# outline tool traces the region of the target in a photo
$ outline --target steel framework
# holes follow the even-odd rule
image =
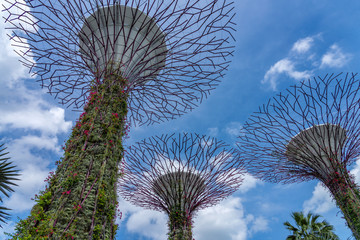
[[[129,94],[128,101],[130,121],[145,124],[161,121],[178,116],[194,108],[216,86],[228,67],[229,59],[233,52],[233,2],[226,0],[196,1],[136,0],[58,0],[54,1],[44,0],[6,0],[5,10],[8,14],[5,19],[13,33],[10,37],[22,61],[39,80],[41,86],[45,88],[63,104],[77,108],[84,106],[92,86],[101,83],[104,73],[107,69],[104,65],[109,64],[117,68],[128,82],[125,89]],[[117,6],[117,10],[113,11],[112,6]],[[130,62],[136,58],[135,64]],[[104,26],[113,26],[105,29]]]
[[[266,181],[287,183],[318,179],[329,189],[337,204],[342,211],[349,226],[356,238],[360,240],[360,197],[359,190],[347,168],[360,156],[360,82],[356,74],[352,73],[331,74],[307,80],[287,90],[285,94],[281,94],[271,99],[249,118],[245,124],[243,130],[245,134],[239,137],[238,146],[242,157],[249,165],[248,170]]]
[[[242,182],[244,171],[243,163],[238,157],[235,151],[226,144],[213,138],[192,134],[172,134],[153,137],[142,141],[131,147],[126,155],[124,163],[124,177],[120,179],[120,192],[123,197],[138,206],[164,212],[169,216],[169,239],[192,239],[191,229],[193,216],[199,210],[214,205],[231,194],[238,189]]]

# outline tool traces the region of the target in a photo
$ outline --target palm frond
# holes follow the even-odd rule
[[[292,232],[292,234],[287,236],[286,240],[295,240],[299,239],[314,240],[339,240],[339,238],[333,231],[334,227],[324,220],[321,222],[317,221],[321,216],[317,214],[314,214],[310,212],[305,216],[302,212],[292,212],[291,215],[295,222],[296,226],[294,226],[288,221],[283,223],[286,228]]]
[[[9,193],[14,191],[12,187],[13,186],[17,186],[17,184],[13,182],[19,180],[17,176],[21,175],[17,172],[19,172],[13,164],[13,163],[9,161],[10,157],[7,157],[8,152],[5,152],[6,148],[5,149],[4,144],[0,144],[0,192],[7,197],[9,197]],[[12,209],[0,206],[0,222],[6,223],[5,222],[5,220],[9,220],[10,215],[6,212]],[[0,194],[0,202],[3,202],[2,196]],[[0,223],[0,227],[2,227],[1,225]]]

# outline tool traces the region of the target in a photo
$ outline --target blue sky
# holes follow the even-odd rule
[[[234,145],[241,127],[252,112],[271,97],[290,86],[310,77],[335,72],[357,72],[360,61],[360,32],[357,28],[360,18],[360,2],[355,0],[334,1],[322,0],[236,0],[235,5],[237,30],[235,34],[236,46],[234,57],[227,73],[220,84],[202,104],[191,112],[175,120],[150,126],[132,127],[130,131],[130,138],[125,141],[128,146],[144,138],[159,134],[177,132],[193,132],[210,135]],[[3,232],[11,232],[18,216],[22,218],[26,217],[34,203],[30,200],[44,185],[44,180],[62,154],[61,146],[68,137],[79,113],[66,109],[39,87],[35,79],[29,76],[28,71],[18,62],[19,58],[13,51],[1,21],[0,34],[0,87],[0,135],[1,143],[6,143],[12,159],[22,172],[21,181],[9,199],[4,201],[4,205],[13,209],[13,218],[0,231],[0,238],[5,239]],[[289,185],[271,184],[262,182],[247,174],[244,183],[240,190],[230,197],[214,207],[199,211],[194,221],[194,234],[196,240],[206,240],[285,239],[289,233],[283,226],[283,221],[290,220],[291,211],[312,211],[321,215],[334,226],[341,239],[346,239],[352,234],[345,225],[345,221],[326,190],[316,181]],[[158,212],[138,208],[120,199],[122,215],[118,239],[131,239],[158,240],[166,238],[166,216]],[[350,167],[360,183],[360,160]]]

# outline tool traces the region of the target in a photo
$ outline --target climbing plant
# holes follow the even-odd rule
[[[35,197],[36,205],[32,208],[30,216],[18,223],[14,234],[8,234],[14,239],[82,239],[86,238],[93,239],[114,239],[117,227],[115,223],[117,199],[116,188],[116,183],[120,173],[118,166],[123,156],[123,148],[122,143],[123,137],[127,135],[128,127],[126,120],[127,108],[126,100],[128,96],[126,88],[127,81],[117,73],[111,72],[106,75],[101,83],[98,81],[93,83],[84,111],[74,127],[71,136],[64,146],[64,156],[57,164],[57,171],[49,176],[47,187]]]

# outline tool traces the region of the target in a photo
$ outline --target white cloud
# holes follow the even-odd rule
[[[249,215],[248,214],[247,219],[248,224],[252,224],[250,225],[250,229],[248,230],[250,234],[251,235],[257,232],[264,231],[268,230],[269,228],[268,223],[269,225],[268,220],[261,216],[259,217],[254,217],[253,215]]]
[[[34,205],[34,201],[30,199],[35,197],[34,195],[39,193],[40,190],[44,190],[45,186],[44,180],[48,175],[48,170],[44,169],[40,169],[33,165],[27,167],[29,168],[20,172],[21,176],[17,177],[21,180],[16,182],[19,186],[13,188],[15,191],[10,198],[4,200],[4,206],[12,209],[11,213],[18,213],[23,211],[30,210]]]
[[[6,146],[10,156],[12,160],[22,165],[21,166],[29,164],[34,164],[34,163],[43,165],[41,163],[48,164],[40,156],[40,154],[34,154],[33,150],[37,149],[38,150],[45,150],[52,151],[55,153],[59,154],[61,150],[60,151],[60,146],[56,145],[58,141],[56,137],[41,136],[41,137],[33,135],[28,135],[12,140],[6,139],[1,142],[6,142]]]
[[[30,78],[27,68],[22,65],[19,61],[20,57],[14,52],[14,48],[6,35],[8,31],[4,29],[5,27],[4,23],[1,20],[0,27],[0,43],[2,47],[0,50],[0,71],[1,75],[0,82],[2,86],[0,90],[0,101],[3,103],[0,107],[0,131],[10,130],[8,128],[17,128],[37,130],[49,134],[55,134],[68,131],[71,126],[71,122],[65,121],[64,117],[65,111],[61,108],[51,106],[41,98],[45,91],[37,90],[29,90],[24,84],[23,79]],[[30,81],[34,81],[32,78]]]
[[[18,177],[21,181],[16,181],[19,187],[14,187],[15,192],[11,194],[10,198],[4,200],[4,206],[13,209],[14,212],[19,212],[31,209],[34,203],[31,199],[36,194],[45,187],[45,179],[48,175],[49,171],[48,166],[50,161],[42,158],[39,154],[34,153],[38,150],[48,150],[59,154],[60,149],[57,145],[57,138],[43,137],[27,135],[29,136],[24,136],[18,139],[12,140],[7,139],[6,144],[11,159],[21,175]]]
[[[220,130],[216,127],[212,128],[208,128],[207,133],[207,135],[215,137],[218,135],[219,131]]]
[[[7,35],[9,32],[5,30],[5,26],[3,22],[4,21],[0,21],[0,43],[2,47],[0,49],[0,70],[1,76],[0,81],[1,85],[6,86],[10,86],[21,78],[24,78],[29,76],[27,68],[22,65],[19,61],[19,57],[14,51],[14,47],[12,46],[8,36]]]
[[[232,137],[237,137],[241,135],[242,134],[241,130],[242,128],[242,124],[239,122],[231,122],[226,126],[225,131],[226,133]]]
[[[261,231],[266,230],[268,225],[267,221],[262,217],[255,217],[251,215],[245,215],[244,209],[240,198],[230,197],[217,205],[200,211],[199,212],[194,220],[194,238],[198,240],[216,240],[220,239],[229,240],[245,240],[251,234]]]
[[[314,42],[314,38],[312,37],[305,37],[307,38],[300,39],[294,43],[293,47],[292,47],[291,51],[298,53],[305,53],[309,51],[312,46]]]
[[[12,24],[21,25],[20,29],[21,28],[26,30],[29,31],[35,32],[38,28],[39,27],[35,24],[31,24],[36,22],[38,22],[37,21],[27,3],[23,0],[16,0],[17,4],[13,4],[13,1],[9,1],[7,2],[3,0],[0,0],[0,4],[6,8],[10,8],[10,11],[12,15]],[[2,18],[3,16],[6,20],[7,19],[9,15],[8,11],[1,11],[0,14]],[[19,16],[17,15],[22,15],[22,19],[26,19],[26,21],[19,20],[16,16]],[[4,24],[2,20],[2,24]],[[9,26],[11,26],[10,23]]]
[[[132,214],[129,218],[126,225],[128,231],[133,233],[137,233],[155,240],[160,240],[166,238],[167,228],[167,218],[165,214],[156,211],[148,210],[141,210],[143,211],[138,211]]]
[[[293,61],[287,58],[285,58],[277,62],[272,66],[270,68],[266,73],[263,80],[262,81],[263,84],[270,84],[270,88],[275,91],[277,89],[278,79],[281,74],[285,74],[292,78],[296,80],[304,80],[310,77],[312,72],[308,71],[299,71],[295,70],[295,65]]]
[[[322,214],[327,212],[336,207],[333,201],[329,191],[325,188],[323,186],[320,182],[315,187],[312,197],[308,200],[304,201],[303,208],[305,212],[310,212],[310,211],[315,213]]]
[[[255,188],[258,185],[263,185],[263,182],[255,177],[248,173],[244,174],[244,179],[239,189],[239,190],[241,193],[245,193],[251,189]]]
[[[275,91],[282,74],[296,80],[304,80],[310,78],[311,76],[316,70],[327,67],[335,67],[337,68],[342,67],[350,61],[351,55],[343,52],[341,48],[336,44],[331,45],[326,53],[319,53],[316,48],[315,40],[321,39],[321,34],[316,34],[318,35],[303,38],[296,41],[293,45],[287,56],[278,61],[270,67],[270,68],[265,74],[261,83],[269,86],[271,90]],[[308,69],[302,71],[298,69],[306,67]]]
[[[339,68],[342,67],[350,61],[351,57],[351,55],[343,52],[342,50],[337,44],[333,44],[326,53],[322,56],[320,68],[331,67]]]
[[[219,204],[215,206],[204,209],[199,212],[194,220],[194,235],[195,239],[200,240],[216,240],[220,239],[233,240],[242,240],[247,238],[247,223],[246,221],[243,207],[241,203],[241,199],[239,198],[230,197]]]
[[[271,90],[275,91],[277,88],[278,82],[281,75],[284,74],[293,79],[298,80],[304,80],[311,77],[312,71],[308,70],[301,71],[297,70],[296,66],[302,64],[307,61],[314,61],[314,54],[309,51],[313,45],[315,40],[316,35],[315,37],[306,37],[298,40],[293,44],[292,48],[289,52],[288,56],[278,61],[273,65],[271,66],[269,70],[265,73],[264,78],[261,82],[263,84],[269,85]]]
[[[0,228],[0,237],[6,235],[3,233],[12,233],[14,231],[16,223],[12,221],[6,221],[6,223],[1,223],[2,228]]]
[[[71,129],[72,123],[69,121],[65,121],[65,113],[64,109],[58,107],[54,107],[46,106],[44,102],[38,100],[32,101],[25,101],[30,99],[24,96],[23,95],[23,99],[16,99],[16,101],[7,100],[9,101],[6,107],[1,107],[0,124],[0,130],[4,131],[10,128],[38,130],[43,133],[52,134],[64,133]]]
[[[44,180],[48,175],[49,169],[49,165],[53,159],[45,159],[46,152],[50,155],[54,153],[60,155],[61,151],[56,134],[68,132],[71,127],[71,122],[65,120],[65,113],[64,109],[49,104],[43,97],[45,93],[40,87],[35,90],[29,90],[30,83],[38,85],[29,75],[29,70],[19,62],[20,57],[14,52],[14,48],[20,51],[20,48],[12,46],[6,34],[10,32],[6,29],[2,20],[0,23],[0,43],[2,47],[0,49],[0,72],[1,76],[0,81],[0,114],[0,131],[3,137],[0,143],[5,143],[11,159],[20,171],[19,181],[15,181],[19,186],[14,188],[15,192],[11,194],[10,199],[4,199],[4,206],[13,209],[13,212],[20,213],[23,211],[30,210],[34,203],[31,199],[41,190],[43,190],[45,185]],[[2,17],[5,12],[1,12]],[[24,81],[29,78],[28,82]]]
[[[268,222],[263,216],[255,217],[250,214],[246,215],[240,198],[234,197],[229,197],[217,205],[199,211],[194,218],[193,233],[193,237],[197,240],[217,240],[221,239],[226,240],[245,240],[250,236],[260,231],[264,231],[268,229]],[[165,239],[168,231],[167,226],[168,218],[166,214],[141,208],[133,205],[119,197],[119,205],[122,212],[122,219],[120,223],[121,225],[124,221],[128,231],[155,240],[160,240]]]
[[[161,212],[150,210],[145,209],[134,205],[129,202],[124,200],[120,195],[119,198],[119,203],[120,209],[122,216],[121,220],[117,219],[117,223],[121,225],[121,224],[125,223],[126,228],[129,232],[139,234],[145,237],[150,238],[154,240],[161,240],[166,238],[167,230],[167,215]]]
[[[354,167],[350,172],[355,178],[355,182],[358,183],[360,183],[360,160],[359,158],[356,162]]]

